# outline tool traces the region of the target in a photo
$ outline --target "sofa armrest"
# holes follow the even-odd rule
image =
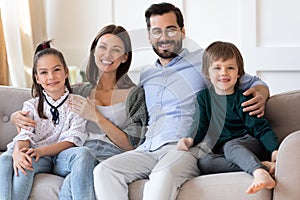
[[[274,189],[273,200],[291,200],[300,199],[300,192],[299,188],[300,182],[300,172],[299,168],[300,164],[300,130],[292,133],[285,138],[280,145],[278,155],[276,166],[276,170],[275,175],[277,184]]]

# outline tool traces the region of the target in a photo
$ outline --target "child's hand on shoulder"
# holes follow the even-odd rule
[[[182,138],[178,141],[177,145],[177,149],[180,150],[185,151],[189,151],[190,148],[193,144],[193,139],[191,138]]]

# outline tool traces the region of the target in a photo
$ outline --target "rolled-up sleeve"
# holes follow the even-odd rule
[[[257,85],[263,85],[268,88],[268,85],[264,82],[258,77],[256,76],[252,76],[246,73],[247,74],[245,74],[241,77],[240,82],[239,88],[242,90],[246,90]]]
[[[82,146],[87,138],[88,135],[86,130],[86,126],[87,120],[74,113],[73,112],[73,116],[70,122],[70,128],[67,130],[61,133],[59,140],[60,141],[66,141],[71,142],[77,146]]]

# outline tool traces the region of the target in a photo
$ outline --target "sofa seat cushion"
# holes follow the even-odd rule
[[[272,190],[265,189],[260,191],[255,194],[246,194],[246,190],[252,182],[253,178],[252,176],[244,172],[234,172],[230,173],[225,173],[206,175],[199,176],[194,178],[183,184],[180,190],[178,195],[177,200],[200,200],[198,199],[205,200],[234,200],[232,199],[241,200],[249,200],[253,199],[260,200],[268,200],[272,199]]]
[[[142,180],[138,180],[130,184],[129,185],[129,199],[132,200],[142,200],[143,194],[144,185],[148,180],[149,179],[144,179]]]
[[[260,191],[255,194],[250,195],[245,192],[248,187],[253,181],[253,177],[245,172],[234,172],[230,173],[227,173],[198,176],[184,183],[180,189],[176,200],[215,200],[254,200],[268,200],[272,199],[272,190],[265,189]],[[134,182],[129,185],[129,200],[140,200],[142,199],[144,184],[149,180],[145,179],[143,180],[139,180]]]
[[[56,175],[50,174],[41,173],[36,175],[34,181],[31,193],[29,199],[30,200],[41,200],[39,199],[48,200],[58,200],[58,196],[59,190],[63,182],[64,178],[61,177]],[[142,199],[144,184],[147,180],[143,180],[139,180],[134,182],[129,185],[129,194],[130,200],[140,200]]]
[[[56,175],[50,174],[40,173],[42,174],[37,174],[35,177],[32,189],[29,199],[30,200],[41,200],[39,199],[48,200],[58,200],[58,193],[64,179],[64,178],[61,177]]]

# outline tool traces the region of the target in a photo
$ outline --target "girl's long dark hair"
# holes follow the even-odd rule
[[[34,59],[33,62],[32,77],[33,85],[32,83],[31,93],[32,97],[39,97],[38,108],[38,113],[40,118],[47,119],[47,118],[43,111],[44,111],[44,105],[43,107],[44,102],[43,87],[39,84],[38,84],[36,79],[37,71],[37,64],[39,59],[45,55],[53,55],[58,57],[64,68],[66,72],[67,70],[67,65],[64,58],[63,54],[59,51],[55,49],[50,47],[51,40],[48,40],[38,45],[35,51]],[[65,80],[65,85],[69,91],[72,94],[72,90],[69,81],[68,76]]]

